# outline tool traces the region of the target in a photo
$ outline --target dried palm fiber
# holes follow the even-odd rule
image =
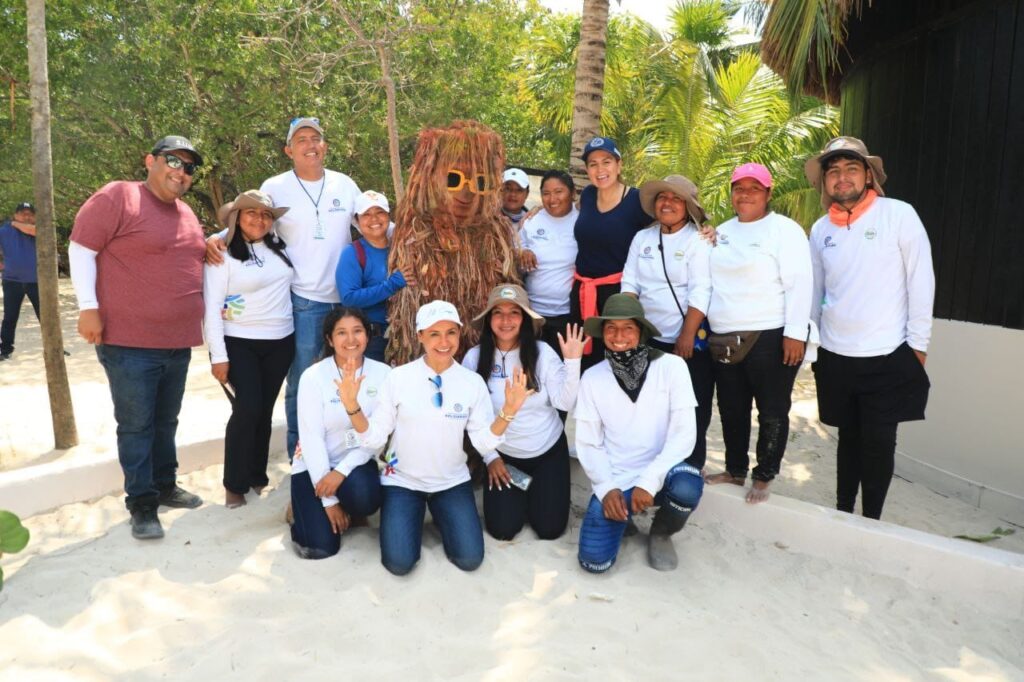
[[[445,300],[455,305],[463,322],[460,354],[475,344],[478,334],[467,322],[484,308],[489,291],[501,282],[519,282],[514,255],[515,235],[509,220],[500,213],[499,189],[506,155],[501,137],[490,128],[476,121],[457,121],[445,128],[424,129],[420,134],[405,193],[395,212],[395,227],[389,259],[389,270],[410,269],[415,273],[416,285],[403,288],[389,300],[389,342],[386,359],[398,365],[414,359],[420,352],[415,330],[415,315],[421,305],[435,299]],[[453,215],[450,205],[452,193],[447,190],[447,173],[453,169],[471,177],[485,175],[487,192],[475,195],[471,215],[460,221]]]

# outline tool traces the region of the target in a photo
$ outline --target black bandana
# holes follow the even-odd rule
[[[613,351],[606,348],[605,357],[608,361],[617,382],[622,389],[628,396],[632,402],[636,402],[645,380],[650,365],[649,348],[642,344],[633,349],[622,351]]]

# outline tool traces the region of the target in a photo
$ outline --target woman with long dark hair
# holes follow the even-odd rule
[[[497,539],[510,540],[520,531],[527,521],[541,539],[554,539],[561,536],[567,526],[570,489],[568,447],[558,410],[569,411],[575,405],[584,339],[582,328],[568,324],[558,339],[564,362],[538,337],[545,319],[531,309],[525,289],[513,284],[501,284],[491,291],[485,310],[472,321],[480,330],[480,344],[467,352],[462,365],[477,372],[487,384],[495,408],[501,407],[504,383],[518,371],[525,373],[528,388],[534,391],[526,400],[495,453],[486,453],[484,458],[488,463],[488,485],[484,492],[484,517],[486,530]],[[518,472],[524,473],[532,479],[528,485]]]

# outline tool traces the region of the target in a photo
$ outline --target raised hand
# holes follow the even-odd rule
[[[508,416],[514,416],[522,406],[526,399],[536,391],[527,388],[527,375],[520,367],[516,367],[511,378],[506,380],[505,391],[505,400],[503,408],[503,412]]]
[[[339,368],[342,374],[342,380],[335,379],[334,382],[338,390],[338,395],[346,409],[349,413],[359,408],[358,398],[358,394],[361,383],[365,379],[365,375],[357,374],[357,366],[355,358],[350,358],[345,361],[344,365]]]
[[[557,336],[563,359],[577,359],[582,358],[584,348],[587,341],[589,341],[589,337],[585,336],[582,325],[568,324],[567,323],[565,336],[558,332]]]

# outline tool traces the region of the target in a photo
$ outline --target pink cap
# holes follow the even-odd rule
[[[773,185],[772,175],[766,166],[756,163],[746,163],[736,168],[731,177],[731,184],[746,178],[751,178],[756,180],[766,188],[771,188]]]

